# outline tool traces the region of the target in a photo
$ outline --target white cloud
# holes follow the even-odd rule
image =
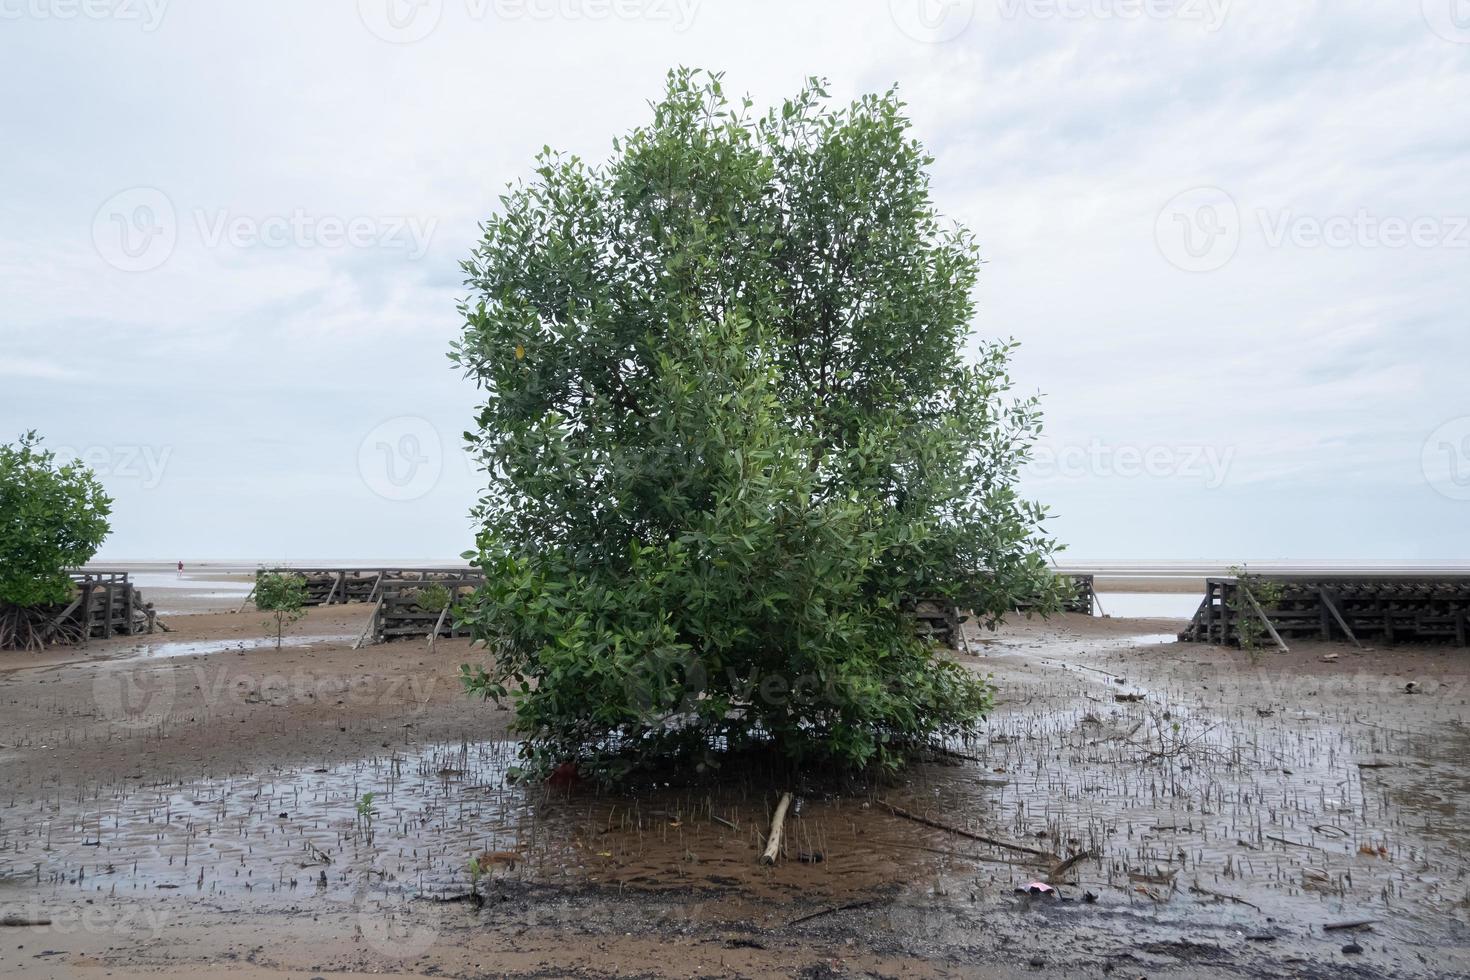
[[[828,75],[839,99],[899,82],[920,135],[936,153],[935,194],[943,211],[977,231],[986,257],[978,331],[1021,338],[1019,385],[1045,392],[1050,439],[1063,446],[1212,447],[1233,452],[1227,480],[1212,491],[1163,479],[1056,478],[1039,487],[1063,513],[1052,529],[1089,555],[1330,554],[1343,547],[1331,520],[1276,520],[1274,500],[1315,500],[1324,514],[1356,513],[1364,551],[1388,557],[1470,549],[1470,525],[1414,480],[1424,438],[1465,411],[1462,374],[1470,354],[1470,250],[1274,245],[1267,231],[1285,216],[1321,224],[1359,212],[1406,219],[1470,214],[1462,176],[1470,169],[1470,49],[1431,31],[1417,2],[1226,3],[1218,30],[1187,18],[1107,18],[1091,0],[1038,4],[977,0],[972,24],[948,43],[926,44],[893,20],[889,0],[844,3],[702,0],[686,20],[570,17],[505,17],[472,0],[444,0],[440,24],[417,43],[388,44],[358,18],[357,5],[265,0],[250,5],[170,4],[153,31],[118,21],[16,21],[0,36],[0,80],[21,95],[0,107],[12,151],[0,159],[7,233],[0,253],[0,372],[53,441],[85,445],[131,438],[174,447],[173,470],[202,478],[231,460],[207,449],[266,425],[291,451],[248,455],[251,480],[282,493],[361,490],[342,466],[303,473],[304,460],[348,460],[366,428],[398,413],[431,417],[446,435],[467,424],[474,394],[442,357],[457,328],[458,267],[505,184],[525,175],[543,143],[601,159],[616,134],[643,121],[668,67],[682,63],[727,70],[727,87],[767,104],[793,92],[807,74]],[[163,482],[140,506],[169,525],[120,529],[116,554],[186,552],[204,535],[217,555],[268,537],[277,508],[260,494],[222,482],[201,502],[195,479]],[[1154,237],[1161,207],[1180,193],[1202,185],[1226,190],[1242,215],[1235,257],[1214,273],[1188,273],[1168,263]],[[155,270],[131,273],[108,264],[93,238],[98,209],[121,190],[157,187],[175,208],[177,241]],[[280,245],[212,240],[196,215],[237,218],[258,231],[283,215],[383,223],[407,216],[432,229],[417,259],[376,239],[338,249],[290,234]],[[383,554],[459,550],[474,482],[461,477],[400,526],[372,517],[394,539],[363,546]],[[265,546],[325,553],[348,546],[356,534],[303,516]],[[1212,539],[1193,517],[1203,507],[1239,533]],[[220,506],[242,515],[236,539],[207,519]]]

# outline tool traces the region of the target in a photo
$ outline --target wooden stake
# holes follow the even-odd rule
[[[1275,643],[1283,653],[1289,653],[1290,649],[1284,642],[1263,609],[1244,582],[1240,582],[1239,587],[1248,600]]]
[[[360,649],[363,645],[366,638],[373,625],[376,621],[378,612],[381,608],[383,603],[383,597],[380,596],[370,615],[362,633],[354,643],[351,649]]]
[[[781,798],[773,816],[771,830],[765,851],[761,858],[761,863],[765,865],[773,865],[776,861],[781,847],[784,828],[784,823],[788,809],[792,801],[792,796],[791,792],[785,792]]]
[[[450,605],[447,604],[442,611],[429,638],[428,648],[431,653],[434,651],[435,646],[440,630],[449,611]]]
[[[1319,587],[1318,591],[1322,602],[1335,619],[1344,632],[1357,648],[1362,649],[1363,645],[1358,639],[1337,606],[1332,600],[1328,591],[1325,587]]]

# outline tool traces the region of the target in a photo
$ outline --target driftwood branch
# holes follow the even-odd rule
[[[896,816],[939,830],[996,847],[1050,859],[1054,856],[1049,852],[1023,845],[1005,841],[978,834],[911,813],[880,799],[879,804],[887,809]]]
[[[785,819],[792,800],[792,794],[788,792],[783,794],[773,815],[771,829],[766,848],[761,858],[761,864],[772,865],[776,862],[781,846]]]
[[[1056,884],[1062,881],[1065,875],[1080,863],[1095,856],[1089,851],[1084,851],[1057,864],[1048,875],[1048,883]]]

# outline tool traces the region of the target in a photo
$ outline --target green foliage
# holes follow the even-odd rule
[[[1237,580],[1238,587],[1229,604],[1241,647],[1255,657],[1262,637],[1268,636],[1268,632],[1246,594],[1246,589],[1263,608],[1268,608],[1279,602],[1284,596],[1284,588],[1281,584],[1265,578],[1249,574],[1248,569],[1241,567],[1232,567],[1231,573]]]
[[[675,71],[651,124],[614,143],[614,157],[602,168],[544,150],[533,183],[510,190],[469,262],[464,331],[451,356],[487,393],[471,440],[491,480],[475,511],[487,584],[463,613],[495,655],[492,665],[463,668],[469,690],[516,704],[518,729],[537,768],[569,759],[613,776],[651,756],[683,751],[716,765],[714,750],[774,744],[790,761],[895,766],[909,743],[975,731],[990,702],[989,686],[918,639],[904,604],[917,596],[952,600],[992,624],[1024,597],[1054,609],[1061,591],[1048,571],[1042,507],[1018,498],[1014,480],[1041,425],[1035,399],[1012,399],[1006,369],[1013,344],[978,341],[969,334],[978,257],[969,233],[943,227],[929,196],[928,155],[908,134],[903,107],[893,92],[833,110],[816,80],[778,110],[759,118],[725,99],[718,76]]]
[[[54,453],[41,448],[42,438],[30,430],[13,444],[0,445],[0,603],[25,608],[63,603],[72,596],[72,584],[66,571],[90,561],[109,532],[112,501],[89,468],[75,461],[58,466]]]
[[[440,584],[433,584],[414,589],[411,594],[414,601],[422,610],[436,612],[441,611],[451,604],[454,597],[449,588]]]
[[[305,617],[306,578],[298,574],[261,571],[257,576],[254,597],[256,608],[274,614],[266,626],[274,624],[278,650],[280,649],[285,625]]]

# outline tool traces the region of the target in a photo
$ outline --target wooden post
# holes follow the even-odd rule
[[[110,637],[113,633],[113,621],[115,613],[115,580],[110,576],[106,585],[106,613],[104,623],[104,636]]]
[[[1246,597],[1263,624],[1282,653],[1290,653],[1289,648],[1282,639],[1267,615],[1243,581],[1237,584]]]
[[[430,636],[428,647],[430,652],[434,651],[436,642],[439,635],[440,630],[452,604],[450,603],[445,605],[438,619]]]
[[[1362,645],[1349,625],[1346,619],[1333,600],[1331,594],[1326,587],[1319,587],[1318,592],[1324,607],[1335,619],[1348,638],[1361,650]]]
[[[364,645],[364,641],[376,622],[379,611],[383,605],[384,597],[380,596],[369,617],[368,622],[362,633],[354,643],[351,649],[359,649]]]

